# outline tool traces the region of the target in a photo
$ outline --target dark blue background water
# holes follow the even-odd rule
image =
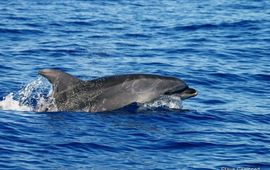
[[[104,0],[88,1],[84,0],[46,1],[9,0],[0,2],[0,98],[6,97],[10,92],[18,92],[22,86],[38,78],[37,71],[44,68],[59,68],[83,79],[90,79],[106,75],[126,73],[150,73],[173,76],[184,79],[188,84],[200,91],[198,96],[183,103],[185,110],[162,110],[129,112],[129,110],[119,112],[97,113],[44,113],[9,111],[0,110],[0,168],[29,169],[193,169],[219,169],[223,167],[253,167],[270,170],[270,18],[270,2],[266,0],[251,1],[241,0],[208,0],[203,2],[195,0],[131,1]]]

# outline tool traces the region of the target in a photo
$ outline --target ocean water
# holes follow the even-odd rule
[[[132,1],[128,0],[64,0],[55,1],[27,0],[9,0],[0,2],[0,157],[0,169],[185,169],[202,170],[243,168],[270,169],[270,1],[266,0],[209,0],[205,1],[191,0]],[[157,74],[181,78],[198,91],[200,95],[184,101],[164,100],[147,105],[144,109],[136,109],[131,106],[117,111],[101,113],[65,112],[39,112],[38,108],[45,104],[52,86],[36,73],[43,68],[58,68],[85,80],[113,74],[140,73]]]

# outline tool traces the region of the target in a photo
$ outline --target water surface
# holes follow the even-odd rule
[[[10,0],[0,3],[0,99],[7,108],[0,111],[0,168],[5,169],[156,169],[219,169],[223,167],[248,167],[270,169],[269,159],[270,155],[270,85],[270,2],[266,0],[255,1],[211,0],[201,2],[196,0],[130,1],[103,0],[97,1],[74,0],[60,1],[43,1]],[[107,75],[130,73],[147,73],[173,76],[184,80],[199,92],[199,96],[183,102],[183,110],[159,108],[135,111],[131,109],[104,113],[65,113],[57,112],[51,113],[27,111],[27,108],[17,107],[21,91],[25,92],[25,86],[40,81],[42,85],[35,85],[26,96],[28,105],[36,105],[37,94],[49,92],[49,83],[37,76],[37,71],[44,68],[58,68],[85,80]],[[6,97],[13,92],[13,98]]]

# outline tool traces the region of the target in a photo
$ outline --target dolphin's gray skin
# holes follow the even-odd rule
[[[88,81],[84,81],[74,77],[71,75],[58,70],[50,69],[46,69],[39,71],[39,74],[48,79],[53,86],[53,91],[52,95],[55,99],[55,103],[59,111],[75,111],[98,112],[109,111],[121,108],[133,103],[142,103],[149,102],[163,95],[171,95],[181,97],[182,100],[198,95],[195,89],[189,88],[185,82],[177,78],[146,74],[133,74],[109,76]]]

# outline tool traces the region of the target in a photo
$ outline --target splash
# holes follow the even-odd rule
[[[159,108],[168,109],[182,109],[183,105],[182,107],[182,101],[180,97],[172,96],[161,96],[161,97],[151,102],[145,103],[140,107],[143,107],[139,109],[145,108],[148,109],[155,109]]]
[[[51,86],[47,81],[47,80],[41,77],[40,77],[35,80],[29,83],[20,90],[17,92],[8,94],[8,95],[4,97],[2,101],[0,101],[0,109],[5,110],[26,111],[33,111],[37,112],[50,111],[55,111],[57,110],[55,106],[54,101],[53,99],[49,97],[51,93]]]
[[[20,102],[13,99],[14,94],[12,93],[9,94],[5,97],[4,97],[3,101],[0,101],[0,109],[4,110],[8,110],[23,111],[31,111],[31,108],[27,106],[23,105],[20,104]]]

